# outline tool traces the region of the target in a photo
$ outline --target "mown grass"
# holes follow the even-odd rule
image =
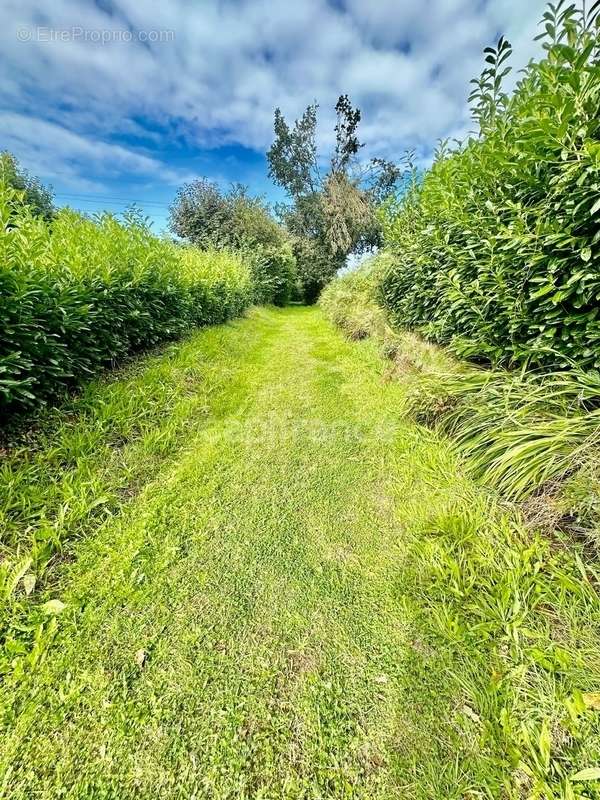
[[[229,328],[205,331],[148,364],[147,392],[171,361],[180,365],[147,427],[161,429],[159,407],[178,408],[172,394],[187,394],[186,369],[202,369],[198,399],[182,398],[169,457],[154,457],[136,494],[104,517],[86,516],[69,548],[70,559],[53,565],[53,581],[31,595],[19,621],[35,627],[32,643],[8,665],[2,689],[2,797],[128,798],[133,796],[219,798],[334,798],[597,797],[596,781],[575,779],[579,771],[600,765],[599,711],[600,665],[598,578],[595,566],[524,527],[516,511],[468,477],[449,440],[409,419],[406,384],[390,379],[376,341],[346,342],[315,309],[259,310]],[[119,467],[100,459],[95,468],[119,475]]]
[[[165,346],[159,354],[131,362],[125,369],[92,382],[63,406],[42,411],[27,427],[7,435],[0,458],[0,551],[2,558],[0,569],[1,629],[5,636],[1,671],[9,670],[12,660],[28,650],[36,625],[23,632],[20,620],[40,589],[52,575],[54,567],[71,558],[71,546],[79,537],[121,511],[141,490],[161,466],[173,460],[195,430],[204,425],[212,407],[212,396],[220,387],[248,369],[250,364],[239,365],[236,360],[254,341],[270,334],[259,324],[246,333],[247,341],[240,341],[235,323],[188,336],[183,344]]]

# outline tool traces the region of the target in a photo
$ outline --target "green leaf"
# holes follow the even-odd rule
[[[59,614],[64,610],[65,606],[63,602],[58,599],[54,599],[46,602],[41,606],[41,610],[48,615],[55,615]]]
[[[36,576],[32,573],[28,573],[23,576],[23,584],[26,595],[29,596],[32,592],[35,587],[36,581]]]
[[[571,778],[572,781],[583,781],[596,780],[600,779],[600,767],[590,767],[582,770],[573,775]]]
[[[589,262],[591,258],[592,254],[591,247],[585,247],[580,251],[580,255],[581,259],[585,262]]]
[[[539,748],[544,764],[548,769],[550,763],[551,753],[551,739],[548,724],[546,720],[543,721],[539,738]]]
[[[12,595],[21,579],[28,571],[32,563],[32,557],[26,557],[17,563],[13,570],[7,579],[5,589],[5,594],[8,598]]]

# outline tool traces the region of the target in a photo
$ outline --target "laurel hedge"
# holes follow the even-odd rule
[[[93,220],[68,209],[60,211],[50,223],[33,215],[20,192],[0,183],[0,411],[5,421],[9,413],[39,404],[78,384],[127,355],[179,336],[194,326],[221,323],[241,313],[254,298],[249,268],[240,256],[229,252],[210,252],[182,247],[153,235],[140,217],[130,213],[122,223],[108,213]]]
[[[471,97],[480,131],[452,151],[442,146],[431,169],[422,177],[416,175],[402,200],[387,205],[382,216],[389,247],[396,257],[382,280],[381,295],[393,322],[406,328],[417,329],[433,340],[450,346],[461,355],[498,364],[555,367],[576,366],[587,369],[600,367],[600,62],[598,3],[587,13],[562,3],[547,9],[543,20],[544,58],[530,63],[510,98],[501,91],[511,47],[502,39],[496,48],[487,48],[486,67]]]

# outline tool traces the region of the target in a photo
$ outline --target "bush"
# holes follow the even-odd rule
[[[180,187],[170,211],[170,228],[175,235],[202,249],[217,249],[226,248],[242,253],[251,270],[255,289],[255,301],[262,304],[267,303],[285,305],[290,299],[296,279],[295,259],[289,236],[284,229],[272,216],[269,208],[260,197],[250,197],[245,186],[235,185],[225,193],[214,183],[204,178]]]
[[[400,203],[388,205],[383,215],[386,237],[397,258],[382,280],[382,297],[394,323],[419,330],[437,342],[448,344],[461,355],[495,363],[591,368],[600,366],[600,113],[600,76],[597,23],[574,8],[560,5],[545,12],[546,58],[529,66],[510,99],[499,88],[509,50],[502,40],[496,50],[488,49],[488,68],[477,85],[475,113],[482,132],[452,153],[443,148],[421,183],[416,180]]]
[[[285,306],[292,298],[296,277],[296,260],[291,245],[287,242],[274,246],[262,247],[258,245],[243,247],[244,258],[249,265],[254,286],[254,299],[257,304],[265,304],[272,303],[278,306]]]
[[[349,338],[362,339],[374,335],[384,335],[386,327],[385,314],[377,302],[377,288],[381,272],[387,262],[386,256],[379,256],[368,260],[356,270],[347,273],[335,279],[324,288],[319,299],[319,304],[328,318],[336,325],[340,327]]]
[[[55,213],[53,193],[51,189],[43,185],[39,179],[31,175],[21,167],[16,157],[7,151],[2,151],[0,155],[0,182],[6,183],[13,188],[22,192],[25,201],[31,209],[33,214],[50,221]]]
[[[322,290],[334,277],[338,269],[344,265],[345,257],[334,258],[329,251],[316,241],[304,236],[296,236],[294,242],[294,253],[297,267],[299,299],[309,305],[316,303]]]
[[[152,235],[142,219],[130,214],[123,224],[107,213],[94,221],[67,209],[59,211],[51,223],[35,216],[19,191],[0,183],[0,409],[13,410],[37,404],[72,386],[77,385],[102,368],[130,353],[181,335],[192,326],[219,323],[242,312],[253,299],[250,272],[239,256],[228,253],[205,252],[177,246]]]

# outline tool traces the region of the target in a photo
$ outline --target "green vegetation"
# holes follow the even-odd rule
[[[204,178],[180,187],[170,211],[170,226],[173,233],[197,247],[210,250],[225,248],[239,253],[250,268],[254,285],[254,299],[258,304],[271,303],[284,306],[296,292],[296,261],[290,235],[272,216],[268,207],[260,198],[249,196],[246,187],[238,185],[223,193],[216,184]]]
[[[540,508],[546,508],[544,525],[564,525],[595,542],[600,509],[600,483],[598,437],[599,376],[596,371],[577,370],[550,372],[491,370],[458,360],[434,345],[428,344],[413,333],[391,326],[381,305],[380,290],[382,278],[394,263],[392,255],[384,254],[368,262],[360,269],[332,282],[321,295],[320,303],[328,317],[352,339],[375,337],[390,365],[390,374],[406,384],[408,407],[416,420],[450,435],[465,459],[465,466],[475,478],[499,490],[509,499],[523,501],[529,498]]]
[[[381,208],[387,246],[373,263],[329,286],[320,301],[331,319],[356,338],[375,333],[394,363],[400,360],[403,381],[413,378],[410,402],[415,418],[451,435],[464,457],[471,474],[515,500],[534,499],[553,508],[552,516],[594,539],[600,488],[598,476],[598,408],[600,404],[598,291],[600,146],[599,142],[600,67],[598,60],[599,2],[586,12],[561,2],[544,13],[544,59],[529,64],[511,97],[501,90],[512,48],[504,39],[486,50],[486,67],[470,95],[479,132],[453,151],[442,144],[432,168],[421,178],[415,171],[404,195]],[[423,370],[412,362],[411,350],[432,354],[410,329],[476,363],[492,365],[492,370],[457,361],[437,351]]]
[[[382,296],[393,321],[399,326],[416,329],[437,342],[450,345],[460,355],[506,365],[594,368],[600,367],[599,271],[600,245],[600,63],[598,59],[598,2],[587,12],[561,2],[549,6],[544,16],[544,60],[530,63],[510,98],[501,91],[511,47],[504,41],[486,51],[486,69],[476,84],[472,99],[480,132],[453,151],[442,145],[431,169],[411,186],[401,201],[389,204],[382,217],[388,244],[396,256],[394,265],[382,278]]]
[[[486,52],[486,67],[470,95],[479,132],[452,151],[444,144],[424,177],[412,169],[403,196],[386,200],[403,172],[382,159],[360,165],[359,112],[343,94],[337,102],[336,146],[324,175],[317,160],[315,105],[290,127],[277,110],[269,170],[290,200],[277,223],[266,204],[237,186],[226,192],[204,179],[182,187],[171,210],[171,228],[185,246],[153,236],[137,214],[89,219],[68,210],[44,212],[42,188],[5,156],[0,194],[0,411],[33,411],[29,426],[7,430],[0,453],[0,800],[169,798],[291,800],[600,800],[600,379],[598,298],[600,131],[599,0],[586,12],[560,2],[543,16],[545,59],[529,65],[510,98],[502,89],[511,48],[504,38]],[[347,255],[378,245],[381,252],[359,269],[331,280]],[[320,293],[320,307],[256,308],[234,322],[252,303],[284,305],[292,296],[311,304]],[[155,349],[111,374],[102,369],[150,347]],[[63,404],[38,408],[60,395]]]
[[[17,454],[11,468],[29,502],[11,512],[16,542],[35,521],[35,505],[55,510],[81,502],[81,516],[68,522],[61,555],[32,590],[32,566],[12,580],[11,651],[3,666],[1,762],[4,798],[190,797],[339,798],[595,797],[596,783],[576,776],[600,763],[598,635],[600,618],[594,565],[524,528],[519,515],[469,480],[445,440],[406,417],[407,385],[388,380],[374,341],[345,342],[314,309],[255,310],[249,319],[201,332],[110,382],[87,386],[85,394],[43,424],[38,446]],[[52,453],[65,464],[64,478],[35,488],[41,474],[54,470]],[[90,495],[107,495],[105,507],[83,510]]]
[[[51,220],[55,213],[53,194],[51,189],[43,185],[39,179],[31,175],[21,167],[18,161],[10,152],[0,152],[0,183],[6,184],[21,193],[33,214],[47,220]]]
[[[329,160],[328,168],[324,170],[318,156],[316,142],[317,104],[308,106],[302,116],[290,127],[279,110],[275,109],[274,120],[275,139],[267,154],[270,177],[286,191],[289,203],[279,206],[279,213],[293,238],[301,296],[306,303],[314,303],[322,290],[344,264],[349,254],[368,251],[381,244],[382,226],[376,213],[382,201],[393,192],[403,171],[396,164],[381,158],[373,158],[366,163],[358,157],[363,145],[357,136],[362,111],[353,107],[347,95],[341,95],[336,104],[335,146]]]
[[[22,193],[3,182],[0,186],[0,409],[4,412],[32,406],[88,379],[97,371],[128,354],[179,336],[193,326],[222,322],[241,313],[254,298],[249,268],[234,254],[181,248],[152,235],[143,220],[131,212],[122,224],[108,213],[93,221],[67,209],[59,211],[49,223],[34,213]]]

